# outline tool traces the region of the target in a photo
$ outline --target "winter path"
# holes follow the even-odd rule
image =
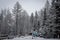
[[[24,36],[26,37],[22,36],[21,37],[17,37],[13,39],[4,39],[6,40],[60,40],[60,39],[47,39],[36,37],[33,39],[32,38],[32,36]]]

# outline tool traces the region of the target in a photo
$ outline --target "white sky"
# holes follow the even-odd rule
[[[37,10],[38,11],[42,9],[44,7],[46,0],[0,0],[0,9],[3,8],[8,8],[8,6],[11,10],[12,8],[17,1],[19,1],[20,4],[24,10],[26,10],[29,15],[33,12],[33,13]],[[50,1],[51,0],[49,0],[49,1]]]

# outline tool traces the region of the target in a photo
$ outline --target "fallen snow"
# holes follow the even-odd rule
[[[6,40],[60,40],[60,39],[46,39],[38,37],[34,37],[36,38],[32,39],[32,36],[24,36],[26,37],[22,36],[21,37],[17,37],[13,39],[4,39]]]

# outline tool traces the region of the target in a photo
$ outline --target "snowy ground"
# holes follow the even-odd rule
[[[26,37],[22,36],[21,37],[17,37],[13,39],[4,39],[6,40],[60,40],[60,39],[47,39],[36,37],[33,39],[32,38],[32,36],[24,36]]]

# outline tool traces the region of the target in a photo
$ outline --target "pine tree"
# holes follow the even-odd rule
[[[6,19],[7,24],[6,22],[7,26],[6,24],[7,28],[7,34],[12,35],[13,30],[12,23],[12,16],[10,10],[8,8],[7,12]]]
[[[60,2],[59,0],[52,0],[52,11],[54,16],[53,17],[54,21],[53,22],[55,26],[52,28],[55,30],[52,30],[54,34],[53,33],[54,37],[55,38],[60,38],[60,31],[59,32],[60,28],[60,24],[59,26],[60,22],[59,20],[60,20],[59,16],[60,18],[60,13],[59,15],[60,11],[59,13],[60,9],[59,6],[60,8],[59,3],[60,5],[59,1]],[[58,36],[59,36],[59,37],[58,37]]]
[[[7,11],[7,9],[3,9],[3,18],[2,22],[3,20],[2,25],[2,29],[1,27],[2,31],[3,29],[2,34],[6,34],[7,32],[7,25],[6,27],[7,23],[6,17]]]
[[[43,18],[44,22],[43,20],[43,26],[46,25],[47,16],[46,11],[46,7],[44,10],[44,14]]]
[[[33,25],[34,18],[33,14],[32,12],[30,20]]]
[[[14,5],[13,13],[15,14],[16,20],[16,29],[15,27],[16,32],[15,33],[16,35],[19,34],[20,30],[18,24],[18,14],[21,12],[22,8],[20,4],[18,3],[20,2],[16,2],[15,7]]]
[[[2,31],[2,27],[3,23],[2,25],[3,21],[3,10],[1,10],[0,19],[0,34]]]
[[[49,35],[48,35],[50,33],[49,31],[50,31],[50,28],[49,28],[50,27],[49,21],[51,20],[49,18],[50,16],[49,10],[50,10],[50,4],[49,4],[49,1],[47,0],[46,4],[45,4],[45,7],[44,10],[42,11],[42,23],[41,23],[42,29],[44,32],[43,32],[44,36],[49,37]],[[46,35],[47,35],[47,36]]]
[[[34,30],[34,26],[33,28],[34,24],[34,16],[32,12],[30,19],[31,27],[30,26],[31,30]]]
[[[38,14],[36,10],[35,14],[34,23],[34,29],[37,30],[38,22]]]

